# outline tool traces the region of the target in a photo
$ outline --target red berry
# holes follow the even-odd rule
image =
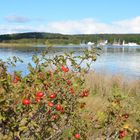
[[[19,81],[20,79],[20,77],[16,76],[13,78]]]
[[[56,94],[54,93],[52,93],[49,97],[52,99],[56,97]]]
[[[52,102],[48,102],[48,106],[53,107],[54,104]]]
[[[60,111],[62,109],[61,105],[57,104],[59,105],[56,105],[56,110]]]
[[[89,91],[88,90],[84,90],[80,96],[81,97],[87,97],[89,95]]]
[[[70,91],[73,95],[75,92],[73,88],[71,86]]]
[[[21,80],[20,79],[19,77],[15,75],[14,78],[13,83],[16,83]]]
[[[71,81],[69,80],[67,80],[67,84],[70,85],[71,83]]]
[[[119,131],[119,138],[122,138],[126,136],[126,131],[121,131],[123,130]]]
[[[51,78],[53,75],[54,74],[50,71],[48,71],[48,73],[50,76]]]
[[[14,78],[13,83],[17,83],[18,81],[19,80],[15,79]]]
[[[47,113],[50,114],[51,114],[52,111],[50,110],[49,109]]]
[[[42,96],[43,98],[44,93],[40,91],[41,92],[37,92],[36,96],[41,98]]]
[[[64,113],[64,109],[63,108],[59,111],[63,114]]]
[[[35,98],[36,102],[40,102],[41,100],[41,98],[39,97],[37,97]]]
[[[85,91],[84,96],[87,97],[88,95],[87,91],[86,93]]]
[[[58,117],[57,115],[52,115],[52,119],[56,120]]]
[[[81,137],[79,133],[77,133],[76,135],[75,133],[75,138],[77,139],[81,139],[79,138]]]
[[[46,84],[45,89],[48,90],[48,86]]]
[[[65,69],[65,68],[62,64],[61,68],[63,72]]]
[[[69,68],[65,68],[65,71],[63,72],[68,72],[69,70]]]
[[[30,104],[30,100],[28,99],[23,99],[22,104],[25,105],[29,105]]]
[[[122,116],[126,119],[129,117],[129,113],[128,115],[127,113]]]
[[[61,70],[65,72],[68,72],[69,70],[69,68],[64,66],[61,66]]]
[[[84,97],[84,94],[82,93],[78,96],[80,97]]]

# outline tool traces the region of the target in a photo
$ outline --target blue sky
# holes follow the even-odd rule
[[[140,33],[140,0],[1,0],[0,5],[0,34],[10,33],[23,32],[37,31],[38,32],[42,31],[49,32],[56,32],[68,34],[87,33]]]

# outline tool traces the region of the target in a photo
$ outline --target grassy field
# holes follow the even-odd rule
[[[123,104],[126,108],[126,112],[127,110],[129,114],[130,115],[128,120],[123,124],[127,124],[125,125],[129,126],[129,130],[132,131],[136,128],[140,131],[140,124],[138,120],[140,113],[139,109],[140,107],[140,80],[134,80],[128,81],[122,77],[117,75],[115,76],[110,76],[103,74],[95,74],[92,72],[91,72],[85,76],[87,87],[89,87],[91,91],[91,95],[83,100],[86,102],[86,110],[87,108],[89,112],[92,112],[93,118],[96,119],[98,118],[99,119],[103,120],[104,118],[103,114],[105,113],[108,107],[109,106],[113,106],[115,107],[114,103],[109,101],[109,97],[110,98],[115,95],[121,95],[123,98],[124,96]],[[122,140],[133,140],[135,139],[131,139],[131,135],[130,135],[126,137]],[[136,139],[137,140],[140,138]]]
[[[39,45],[35,43],[30,44],[32,43],[0,43],[0,47],[31,47],[35,45]]]

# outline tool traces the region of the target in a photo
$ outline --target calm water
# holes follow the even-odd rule
[[[92,64],[92,69],[96,72],[98,72],[110,74],[114,75],[115,74],[123,75],[125,78],[130,79],[140,79],[140,47],[132,46],[134,47],[126,47],[124,48],[120,46],[120,47],[107,46],[105,47],[104,47],[99,57],[98,57],[96,62]],[[17,56],[21,58],[24,62],[25,63],[17,63],[17,68],[15,69],[21,70],[23,71],[23,75],[26,75],[28,72],[26,68],[28,63],[32,63],[32,56],[33,54],[37,54],[39,55],[43,50],[47,50],[46,49],[45,47],[36,47],[24,48],[26,47],[18,48],[1,48],[0,46],[0,59],[6,60],[8,58],[13,56]],[[48,49],[49,53],[50,56],[56,54],[62,53],[65,51],[76,51],[77,54],[81,53],[81,47],[79,46],[73,46],[67,47],[69,46],[65,46],[63,47],[57,47],[50,49]],[[9,67],[9,71],[12,71],[11,67],[10,69]]]

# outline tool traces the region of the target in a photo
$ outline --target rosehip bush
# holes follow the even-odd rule
[[[115,87],[111,93],[113,94],[111,95],[107,98],[108,100],[105,110],[101,112],[96,112],[95,118],[93,120],[93,125],[94,123],[93,130],[99,135],[101,139],[111,140],[126,139],[130,138],[132,135],[136,138],[139,134],[138,134],[140,130],[139,131],[140,126],[138,122],[137,115],[139,116],[139,108],[134,104],[136,96],[134,99],[133,95],[125,94],[126,93],[121,93],[119,89]],[[133,138],[131,139],[133,140]]]
[[[8,73],[7,70],[8,64],[14,65],[14,62],[10,61],[6,63],[1,60],[0,63],[0,137],[6,140],[9,139],[34,139],[41,140],[46,139],[50,140],[57,139],[66,139],[63,134],[67,132],[67,139],[77,139],[83,140],[87,139],[88,135],[88,128],[89,124],[81,117],[81,113],[85,103],[81,103],[81,98],[87,97],[90,92],[85,85],[83,74],[88,72],[93,61],[96,61],[97,50],[93,48],[89,51],[90,50],[85,50],[82,55],[77,56],[72,53],[60,55],[49,58],[46,52],[43,52],[41,56],[33,55],[32,59],[35,65],[28,64],[29,74],[23,77],[20,72],[16,71],[15,70],[14,75]],[[82,63],[87,63],[86,67],[82,68]],[[14,61],[18,61],[17,60],[14,56]]]

